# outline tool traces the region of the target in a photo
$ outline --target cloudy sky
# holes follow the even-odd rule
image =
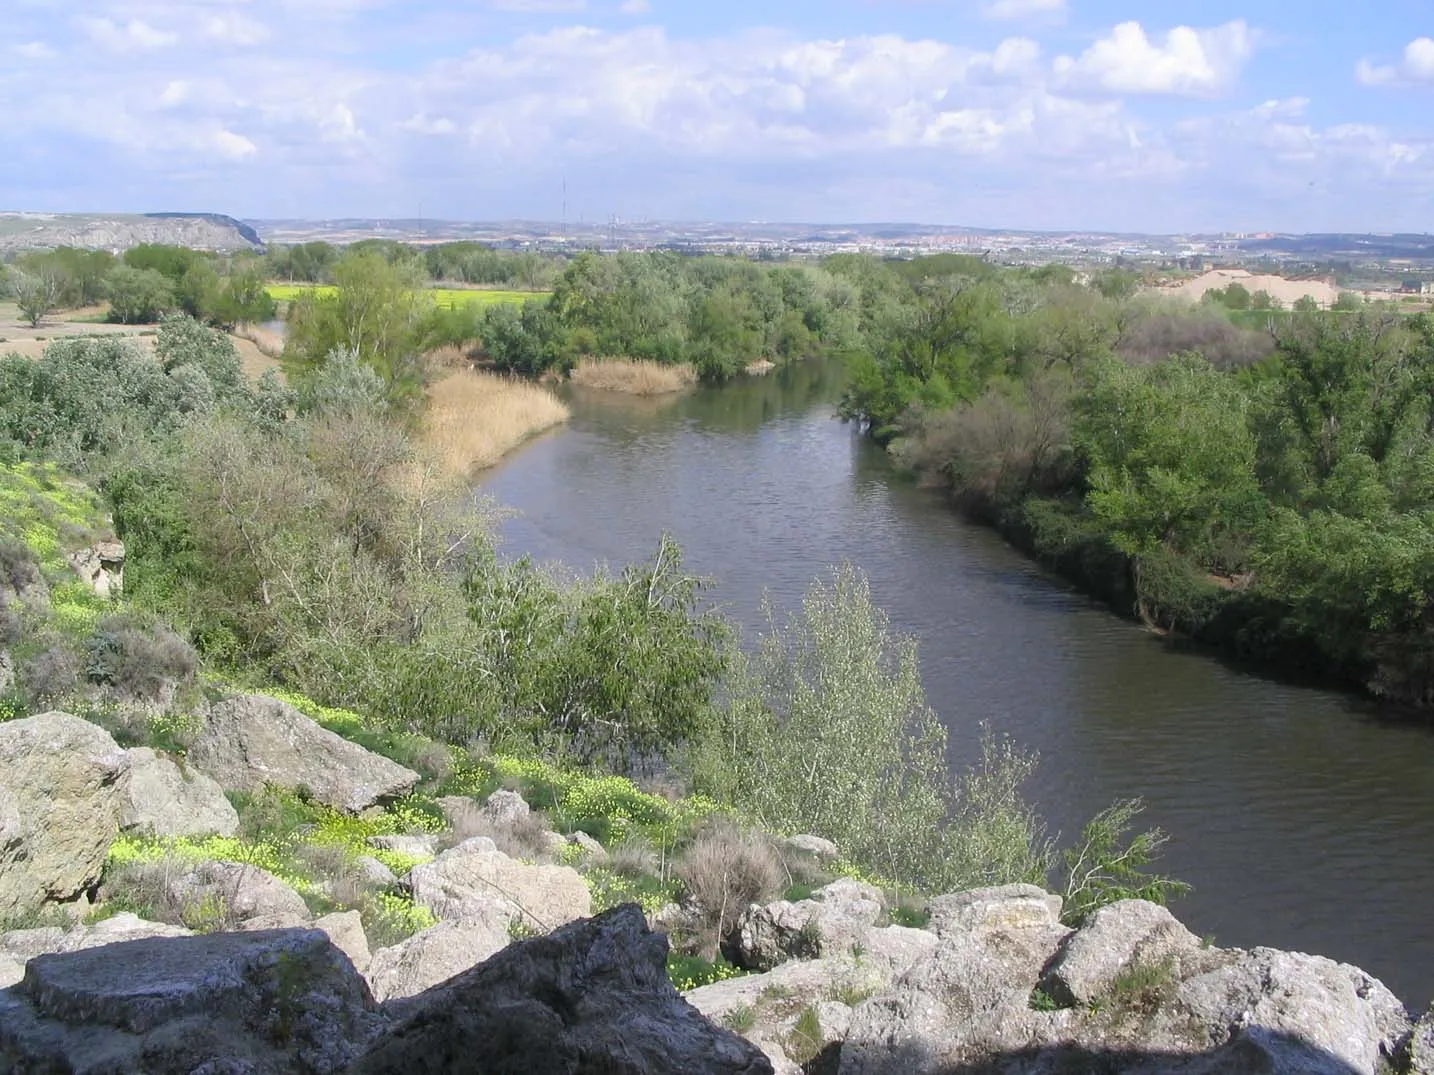
[[[269,0],[4,0],[0,51],[0,209],[134,211],[201,208],[248,217],[560,218],[565,178],[570,217],[819,221],[899,220],[1001,227],[1146,230],[1427,230],[1434,207],[1434,4],[1427,0],[1184,0]]]

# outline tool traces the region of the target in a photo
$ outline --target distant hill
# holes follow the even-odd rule
[[[107,250],[116,253],[144,243],[166,244],[223,252],[263,249],[263,243],[257,232],[250,226],[223,214],[199,213],[107,214],[57,214],[22,212],[0,212],[0,253],[50,249],[62,246]]]

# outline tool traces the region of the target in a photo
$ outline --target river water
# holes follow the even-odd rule
[[[504,550],[587,570],[600,561],[617,566],[650,556],[663,529],[678,537],[692,570],[716,579],[715,598],[747,632],[757,629],[764,590],[779,609],[795,607],[812,578],[846,559],[862,568],[895,627],[918,637],[928,698],[950,731],[953,763],[973,761],[981,720],[1041,754],[1041,768],[1027,791],[1053,829],[1073,836],[1091,814],[1118,797],[1143,796],[1147,820],[1173,834],[1160,867],[1195,886],[1174,910],[1193,931],[1228,947],[1264,945],[1316,953],[1356,964],[1383,980],[1410,1006],[1422,1009],[1434,991],[1434,731],[1385,721],[1358,699],[1255,677],[1202,655],[1175,652],[1137,626],[1113,616],[1038,569],[987,530],[963,522],[936,496],[896,476],[882,453],[832,417],[841,372],[816,363],[663,403],[574,393],[571,424],[530,444],[483,477],[482,490],[520,513],[504,525]]]

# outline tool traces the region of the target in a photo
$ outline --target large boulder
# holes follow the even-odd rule
[[[120,913],[90,925],[76,923],[67,928],[45,927],[11,931],[0,935],[0,989],[8,988],[22,979],[24,966],[37,956],[77,951],[143,938],[189,936],[190,931],[181,927],[143,920],[131,913]]]
[[[257,866],[229,862],[203,861],[180,868],[157,867],[145,872],[147,882],[158,886],[160,898],[172,913],[191,924],[210,929],[278,929],[306,925],[312,917],[300,894],[279,878]],[[123,894],[126,881],[122,876],[114,884],[115,892],[106,895]]]
[[[367,936],[359,912],[351,910],[328,914],[315,920],[311,927],[325,933],[333,945],[346,955],[361,974],[366,973],[372,958]]]
[[[216,834],[229,837],[238,830],[239,816],[218,783],[202,773],[192,770],[185,772],[171,760],[147,748],[136,748],[128,751],[128,774],[122,783],[123,793],[120,814],[121,830],[163,837],[174,837]]]
[[[397,1023],[354,1069],[354,1075],[407,1075],[411,1072],[482,1072],[491,1075],[543,1072],[554,1075],[600,1072],[610,1075],[654,1075],[679,1071],[696,1075],[754,1075],[773,1071],[762,1052],[735,1035],[712,1025],[678,995],[666,976],[666,940],[648,930],[639,907],[627,905],[587,921],[573,923],[548,936],[510,946],[485,963],[416,998],[388,1005]]]
[[[531,931],[545,932],[591,914],[591,894],[581,875],[570,867],[523,864],[496,850],[490,838],[476,837],[444,852],[431,862],[413,867],[407,878],[415,902],[430,909],[440,920],[489,919],[494,913]]]
[[[734,955],[736,962],[745,968],[766,971],[790,959],[811,959],[864,947],[867,938],[885,908],[879,890],[848,878],[842,878],[812,893],[809,899],[796,902],[781,901],[750,907],[739,920]]]
[[[221,1075],[282,1075],[294,1072],[334,1075],[350,1068],[384,1025],[361,977],[322,932],[297,930],[138,940],[66,954],[41,956],[28,963],[22,984],[0,993],[0,1070],[22,1072],[144,1072],[148,1075]]]
[[[126,551],[123,543],[117,540],[103,540],[93,545],[67,554],[67,560],[80,579],[99,596],[106,598],[117,596],[123,591],[123,580]]]
[[[929,918],[927,928],[939,935],[979,931],[1058,927],[1063,903],[1061,898],[1032,885],[1014,884],[1004,886],[976,889],[936,897],[928,902]]]
[[[420,775],[328,731],[286,703],[263,695],[234,696],[211,707],[188,755],[189,762],[230,790],[255,791],[266,785],[307,790],[318,802],[354,814],[411,792]]]
[[[511,940],[507,921],[497,913],[484,918],[442,922],[395,945],[373,952],[366,975],[375,998],[384,1001],[410,997],[423,992],[483,962],[507,946]]]
[[[1199,949],[1200,941],[1164,907],[1142,900],[1124,900],[1098,909],[1071,940],[1047,974],[1045,985],[1052,998],[1065,1005],[1087,1005],[1112,992],[1122,975],[1143,967],[1148,972],[1160,970],[1183,954]]]
[[[125,754],[105,730],[66,713],[50,712],[29,718],[0,724],[0,918],[9,918],[37,910],[47,903],[73,901],[96,884],[109,848],[117,834],[121,783],[126,767]]]

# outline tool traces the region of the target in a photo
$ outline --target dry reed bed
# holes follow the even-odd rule
[[[530,437],[568,419],[570,411],[551,391],[531,383],[467,369],[453,372],[431,387],[424,439],[452,472],[463,474],[492,465]]]
[[[689,366],[668,365],[646,360],[612,359],[582,359],[570,375],[571,382],[581,387],[644,396],[662,395],[682,391],[696,383],[697,373]]]

